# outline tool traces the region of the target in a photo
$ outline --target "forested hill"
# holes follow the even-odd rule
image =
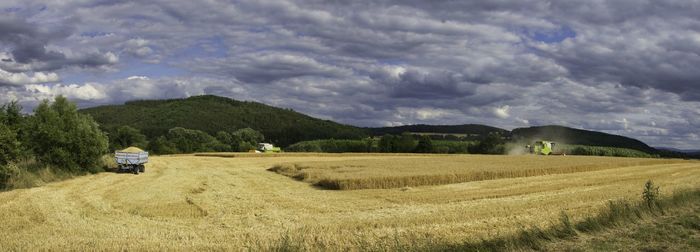
[[[506,130],[486,125],[474,124],[452,125],[432,125],[419,124],[415,125],[409,125],[392,127],[370,128],[366,128],[373,136],[380,136],[386,134],[400,134],[404,132],[423,133],[454,134],[462,134],[485,135],[492,133],[499,133],[504,135],[510,133]]]
[[[548,126],[521,128],[510,131],[485,125],[474,124],[454,125],[412,125],[376,128],[362,128],[314,118],[291,110],[274,107],[255,102],[240,101],[211,95],[205,95],[179,99],[134,101],[119,105],[102,106],[84,109],[79,112],[90,114],[106,132],[113,132],[118,127],[126,125],[139,129],[150,139],[166,134],[170,128],[179,127],[201,130],[214,136],[218,131],[232,132],[238,129],[249,127],[263,133],[267,141],[283,147],[301,141],[321,139],[358,139],[369,136],[380,136],[386,134],[398,135],[404,132],[423,133],[452,134],[458,135],[462,134],[483,136],[495,131],[504,136],[512,136],[513,140],[524,139],[530,141],[539,139],[556,141],[561,143],[634,149],[654,154],[658,151],[638,140],[622,136],[558,126]]]
[[[123,105],[113,105],[88,108],[80,111],[91,115],[108,133],[120,126],[127,125],[141,130],[147,137],[152,138],[166,134],[169,129],[179,127],[201,130],[213,135],[220,131],[226,131],[231,132],[237,129],[249,127],[259,131],[264,134],[267,141],[284,146],[303,140],[326,139],[330,138],[341,139],[356,139],[368,136],[364,129],[315,118],[287,109],[278,108],[255,102],[246,102],[211,95],[193,96],[185,99],[153,100],[127,102]]]
[[[618,135],[572,128],[561,126],[539,126],[537,127],[519,128],[512,130],[512,135],[514,139],[520,139],[530,141],[539,139],[571,144],[595,146],[614,147],[639,150],[648,153],[657,153],[657,150],[638,140]]]

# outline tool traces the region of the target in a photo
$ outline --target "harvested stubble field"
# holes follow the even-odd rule
[[[278,164],[325,162],[407,162],[405,155],[376,155],[292,156],[229,158],[179,155],[152,157],[145,173],[141,175],[105,173],[87,176],[30,189],[0,192],[0,248],[7,250],[265,250],[280,246],[316,250],[384,250],[394,248],[399,244],[419,245],[474,241],[517,232],[520,228],[532,226],[546,227],[557,221],[562,210],[567,212],[575,222],[605,206],[609,200],[624,199],[639,200],[641,187],[649,178],[661,186],[662,195],[677,189],[700,187],[700,163],[688,161],[630,164],[617,168],[612,165],[601,170],[477,181],[407,188],[352,190],[325,190],[266,170]],[[453,156],[416,156],[415,164],[441,164],[452,160]],[[542,165],[567,162],[554,157],[545,157]],[[519,157],[499,156],[502,162],[523,162]],[[569,162],[586,162],[586,158],[575,158]],[[619,164],[617,158],[608,158],[610,163]],[[462,160],[481,156],[460,156]]]
[[[371,159],[332,161],[319,161],[278,164],[269,170],[328,189],[350,190],[359,189],[382,189],[446,184],[496,179],[524,177],[591,171],[632,166],[679,163],[683,161],[677,160],[649,159],[645,158],[618,158],[574,156],[544,156],[526,155],[512,156],[490,155],[444,155],[438,159],[434,156],[407,156],[394,156],[383,159]]]

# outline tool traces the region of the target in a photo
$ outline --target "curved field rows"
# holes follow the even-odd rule
[[[141,175],[105,173],[82,177],[41,187],[0,193],[0,248],[12,250],[85,250],[97,248],[111,250],[131,250],[258,249],[267,247],[285,236],[299,237],[306,246],[317,248],[357,248],[398,241],[405,242],[428,239],[444,242],[457,242],[507,234],[529,225],[547,226],[556,220],[563,209],[577,219],[604,205],[607,201],[621,198],[638,199],[644,182],[651,179],[661,186],[662,194],[678,188],[700,188],[700,162],[623,167],[596,171],[407,188],[341,191],[323,190],[266,170],[279,163],[293,162],[388,159],[393,156],[348,156],[315,156],[224,158],[217,157],[171,156],[152,157],[145,173]],[[416,158],[442,158],[422,155]]]

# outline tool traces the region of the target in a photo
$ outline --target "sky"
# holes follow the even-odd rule
[[[700,150],[700,0],[647,0],[494,1],[369,1],[365,0],[343,1],[300,0],[296,1],[250,1],[176,0],[158,1],[85,0],[63,1],[4,0],[0,4],[0,104],[16,100],[29,112],[42,100],[62,94],[83,107],[122,103],[131,100],[177,98],[206,94],[260,102],[355,126],[389,126],[411,124],[485,124],[507,129],[554,124],[599,131],[637,138],[651,145]]]

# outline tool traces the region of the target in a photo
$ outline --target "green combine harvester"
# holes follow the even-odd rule
[[[547,141],[537,141],[532,145],[527,145],[526,147],[528,151],[532,154],[543,155],[548,155],[553,154],[554,146],[555,146],[555,142]]]
[[[256,151],[262,153],[279,153],[281,152],[281,148],[280,147],[276,147],[273,145],[269,143],[259,143],[257,148]]]

